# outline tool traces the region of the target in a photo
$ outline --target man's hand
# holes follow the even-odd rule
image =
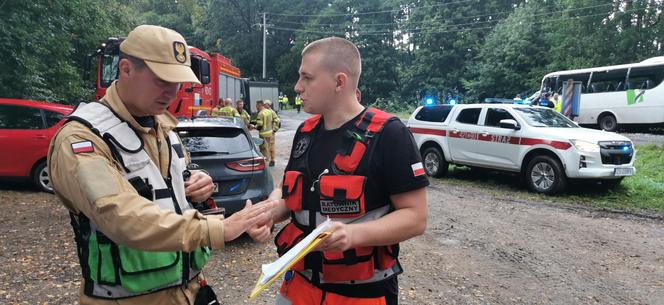
[[[355,247],[352,238],[353,234],[352,225],[348,225],[340,222],[331,222],[330,229],[331,235],[322,241],[318,246],[316,250],[321,251],[327,251],[342,252]]]
[[[213,194],[214,186],[212,178],[204,172],[199,170],[192,170],[190,178],[185,182],[185,195],[190,198],[192,202],[202,202],[208,199]]]
[[[247,230],[248,235],[255,241],[261,243],[267,242],[270,239],[271,235],[271,228],[272,226],[271,221],[267,224],[261,225],[256,225]]]
[[[257,237],[264,239],[268,239],[272,220],[272,209],[274,209],[278,203],[278,200],[269,200],[261,202],[260,204],[252,205],[250,200],[247,200],[244,209],[223,220],[224,222],[224,237],[225,241],[229,241],[238,237],[243,233],[253,228],[257,228],[257,229],[247,233],[251,234],[255,233]],[[265,231],[263,227],[267,227],[267,233]],[[268,236],[264,236],[266,233]]]

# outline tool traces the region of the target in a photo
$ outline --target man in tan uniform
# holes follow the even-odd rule
[[[182,82],[200,83],[190,68],[190,58],[185,39],[177,32],[161,27],[144,25],[134,29],[120,46],[119,79],[113,83],[99,103],[91,103],[79,106],[54,138],[49,148],[48,163],[55,192],[70,212],[83,276],[80,304],[193,304],[200,287],[205,285],[201,271],[210,254],[210,249],[223,249],[225,241],[231,240],[246,232],[256,240],[265,240],[269,233],[265,226],[269,216],[265,211],[276,204],[268,201],[252,206],[249,201],[244,209],[228,218],[218,215],[204,215],[192,208],[188,201],[201,202],[209,198],[213,190],[212,179],[203,171],[186,171],[187,155],[173,130],[178,121],[165,110],[175,98]]]

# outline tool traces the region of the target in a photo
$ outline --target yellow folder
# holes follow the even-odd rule
[[[253,289],[250,294],[249,298],[253,300],[261,293],[270,286],[296,263],[309,253],[322,241],[333,233],[329,231],[330,220],[328,219],[320,225],[299,243],[278,259],[272,263],[262,265],[262,272]]]

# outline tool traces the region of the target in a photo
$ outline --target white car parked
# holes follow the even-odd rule
[[[537,106],[502,104],[469,104],[452,106],[448,105],[420,106],[410,117],[407,124],[413,134],[423,159],[425,171],[430,176],[442,176],[447,172],[448,164],[456,164],[522,173],[529,188],[534,192],[552,194],[563,190],[569,178],[576,179],[592,179],[601,180],[603,184],[611,186],[619,184],[625,176],[631,176],[635,174],[634,162],[636,153],[632,143],[628,138],[615,133],[583,128],[567,118],[551,109]]]

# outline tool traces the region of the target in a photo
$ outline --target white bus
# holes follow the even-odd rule
[[[647,125],[664,124],[664,86],[662,82],[664,78],[664,56],[651,58],[639,63],[554,72],[543,76],[541,92],[562,92],[563,83],[570,79],[582,82],[582,92],[580,100],[578,123],[597,125],[602,129],[609,131],[615,131],[619,125]]]

